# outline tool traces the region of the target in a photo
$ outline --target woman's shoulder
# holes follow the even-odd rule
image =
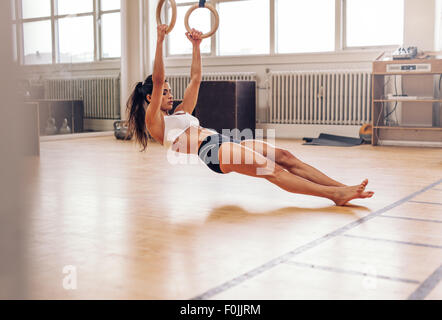
[[[156,119],[151,119],[147,121],[147,128],[152,137],[154,137],[156,141],[159,137],[160,139],[164,133],[164,118],[165,116],[163,114],[159,113],[156,117]]]

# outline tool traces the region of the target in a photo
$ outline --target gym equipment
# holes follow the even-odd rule
[[[373,126],[370,124],[364,124],[361,128],[359,132],[359,134],[360,138],[364,140],[365,143],[370,143],[371,145],[372,137]]]
[[[166,34],[170,33],[173,29],[175,25],[177,16],[177,11],[176,4],[175,0],[169,0],[172,10],[172,14],[171,21],[166,32]],[[158,2],[156,14],[157,24],[160,25],[162,24],[161,17],[161,12],[163,5],[164,4],[166,0],[161,0]]]
[[[62,125],[59,131],[60,134],[70,134],[71,132],[71,130],[69,126],[68,125],[68,121],[66,117],[63,121]]]
[[[45,129],[47,125],[48,118],[54,118],[56,127],[61,128],[64,119],[68,119],[68,125],[71,129],[71,133],[80,133],[84,132],[84,104],[82,100],[48,100],[40,99],[38,100],[29,100],[28,102],[38,104],[39,121],[40,135],[47,135]]]
[[[127,121],[115,121],[113,125],[114,125],[114,134],[117,140],[130,140],[132,139],[132,135],[129,135],[128,132],[128,125]]]
[[[215,130],[221,134],[223,129],[227,129],[231,130],[236,129],[240,130],[251,129],[255,138],[256,120],[256,81],[203,81],[201,84],[197,104],[195,110],[195,115],[200,121],[201,126]],[[239,140],[242,138],[233,133],[232,137]]]
[[[189,25],[189,18],[193,11],[199,8],[206,8],[210,10],[213,14],[215,18],[215,22],[213,27],[211,31],[207,33],[202,35],[202,39],[210,37],[216,32],[219,26],[219,15],[215,8],[210,4],[206,3],[206,0],[200,0],[198,5],[196,4],[190,7],[185,16],[185,26],[186,30],[190,33],[191,29]]]
[[[45,130],[46,135],[55,135],[57,132],[57,127],[55,125],[55,119],[53,117],[49,117],[47,121],[47,124]]]
[[[303,138],[304,141],[306,141],[303,145],[329,146],[348,147],[360,145],[363,143],[363,139],[357,138],[347,137],[327,134],[323,134],[321,133],[318,138]]]

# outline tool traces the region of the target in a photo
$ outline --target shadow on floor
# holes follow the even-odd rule
[[[336,215],[353,215],[359,217],[370,214],[371,210],[365,206],[349,205],[344,207],[332,206],[316,208],[286,207],[275,210],[264,212],[252,212],[247,210],[242,207],[234,205],[226,205],[213,209],[206,220],[208,222],[215,222],[221,220],[232,219],[232,221],[243,222],[246,220],[254,220],[266,218],[270,218],[274,219],[278,217],[282,217],[286,218],[291,216],[296,217],[304,215],[324,215],[324,217]]]

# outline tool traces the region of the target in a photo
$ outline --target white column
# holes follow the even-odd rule
[[[435,40],[436,22],[436,0],[405,0],[405,15],[404,38],[404,47],[413,46],[417,46],[419,50],[430,51],[434,50],[436,46]]]
[[[148,0],[122,0],[121,5],[121,26],[122,38],[121,69],[121,115],[122,119],[126,119],[126,103],[133,89],[137,82],[143,81],[150,72],[149,63],[150,58],[149,49],[148,29],[149,25],[148,21],[150,4]]]
[[[405,0],[405,4],[404,47],[413,46],[417,46],[419,51],[433,51],[436,47],[435,37],[436,31],[436,4],[437,0]],[[400,124],[404,125],[431,126],[435,119],[436,115],[431,104],[408,103],[402,105]],[[434,96],[434,76],[414,76],[409,75],[401,77],[403,82],[402,86],[407,94],[411,96]]]
[[[442,50],[442,0],[437,0],[436,3],[436,15],[435,20],[436,18],[435,25],[436,23],[435,42],[435,50],[439,51]]]

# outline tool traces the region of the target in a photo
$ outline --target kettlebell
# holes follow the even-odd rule
[[[371,143],[372,139],[372,130],[373,128],[371,124],[364,124],[360,129],[359,134],[360,138],[366,143]]]
[[[115,121],[113,125],[114,125],[114,134],[117,140],[130,140],[132,139],[132,135],[128,135],[128,125],[127,121]]]
[[[55,135],[57,131],[57,127],[55,125],[55,119],[51,117],[47,119],[47,125],[45,129],[46,134],[49,135]]]
[[[59,131],[60,134],[70,134],[71,132],[71,130],[69,126],[68,125],[68,120],[65,118],[63,121],[62,125]]]

